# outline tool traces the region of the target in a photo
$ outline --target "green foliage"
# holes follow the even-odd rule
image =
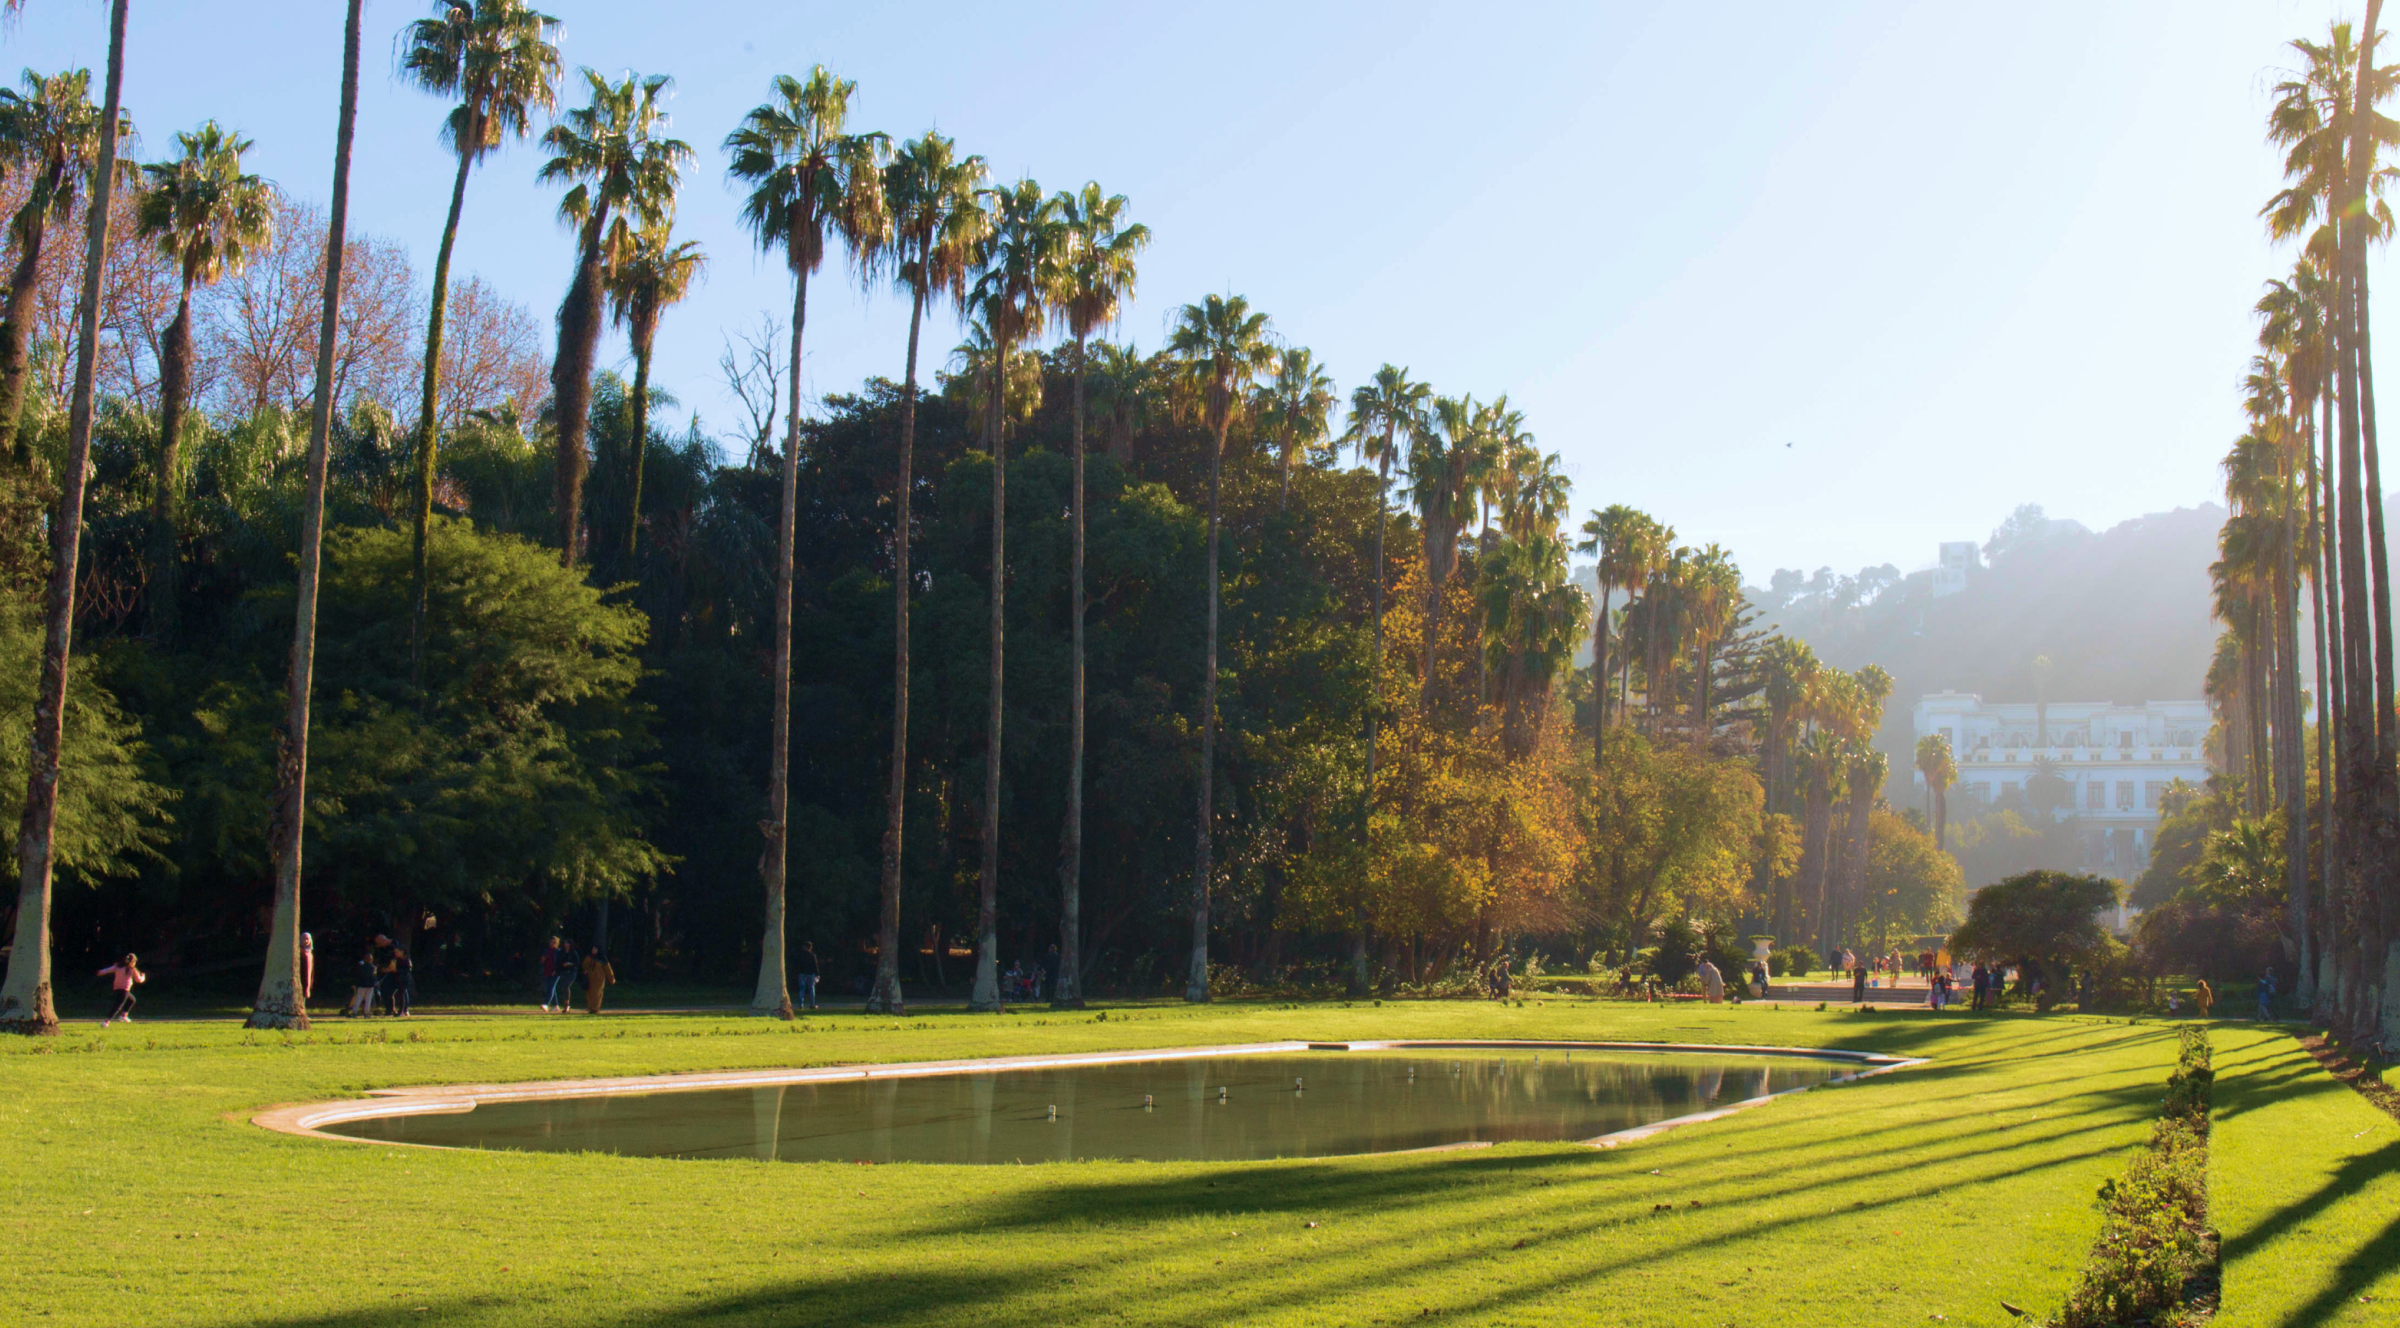
[[[2208,1117],[2213,1080],[2206,1031],[2189,1027],[2182,1032],[2178,1066],[2170,1080],[2164,1116],[2154,1125],[2147,1147],[2133,1160],[2123,1177],[2105,1182],[2098,1193],[2104,1212],[2102,1231],[2083,1274],[2054,1323],[2060,1328],[2115,1328],[2118,1324],[2181,1324],[2185,1286],[2215,1262],[2215,1241],[2208,1228]]]
[[[2099,950],[2108,936],[2097,920],[2099,912],[2117,904],[2117,887],[2100,877],[2045,870],[2023,873],[1980,890],[1971,898],[1967,920],[1950,938],[1952,953],[1975,958],[2008,961],[2030,958],[2041,961],[2055,983],[2062,975],[2055,970],[2058,963],[2074,963]]]
[[[1896,939],[1944,932],[1957,924],[1964,898],[1964,882],[1955,859],[1935,848],[1930,835],[1889,812],[1872,813],[1862,929],[1872,927],[1869,943],[1879,950],[1889,948]]]
[[[1811,948],[1803,944],[1796,944],[1786,947],[1779,947],[1770,954],[1770,976],[1806,976],[1821,966],[1821,959]]]
[[[161,786],[139,722],[126,714],[89,666],[70,668],[54,844],[56,867],[61,876],[88,882],[130,874],[146,862],[159,862],[174,793]],[[27,783],[28,742],[40,671],[43,631],[39,615],[29,603],[0,603],[0,820],[12,828],[22,819]]]

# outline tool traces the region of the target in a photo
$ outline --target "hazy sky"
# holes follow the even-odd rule
[[[1940,539],[1982,538],[2020,501],[2093,525],[2215,498],[2261,280],[2288,267],[2254,218],[2280,173],[2260,130],[2285,43],[2356,9],[2324,0],[1680,5],[1205,4],[822,5],[781,0],[553,0],[569,65],[675,75],[674,130],[699,149],[678,220],[715,258],[705,287],[663,323],[658,377],[714,430],[732,424],[715,368],[723,331],[789,308],[788,277],[740,231],[718,143],[776,74],[823,64],[860,84],[854,124],[908,137],[935,126],[1009,178],[1028,174],[1054,190],[1097,179],[1156,232],[1122,335],[1153,349],[1173,308],[1208,291],[1242,292],[1349,388],[1388,359],[1450,393],[1509,394],[1575,479],[1577,510],[1622,500],[1652,511],[1688,541],[1727,544],[1756,583],[1777,566],[1926,565]],[[125,97],[157,158],[175,131],[212,115],[257,139],[254,169],[319,202],[328,191],[342,8],[335,0],[265,0],[245,6],[134,0]],[[435,134],[442,106],[391,77],[393,36],[426,5],[372,0],[352,205],[357,228],[406,243],[428,276],[451,174]],[[570,274],[571,242],[526,145],[489,161],[471,185],[457,263],[549,318]],[[901,370],[907,306],[886,292],[863,293],[831,267],[812,291],[805,388],[813,396]],[[4,35],[1,59],[42,70],[105,59],[101,0],[40,0]],[[956,342],[946,318],[927,346]]]

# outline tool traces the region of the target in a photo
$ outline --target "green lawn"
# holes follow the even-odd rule
[[[2098,1225],[2093,1192],[2145,1134],[2176,1052],[2171,1026],[2080,1019],[1649,1006],[1555,999],[1522,1009],[1473,1004],[1115,1009],[1104,1023],[1086,1015],[819,1017],[790,1026],[729,1017],[469,1018],[348,1026],[288,1039],[216,1025],[75,1026],[53,1043],[0,1042],[1,1167],[18,1255],[0,1267],[0,1320],[103,1324],[850,1325],[1305,1324],[1420,1321],[1637,1325],[2006,1324],[2001,1299],[2045,1313],[2062,1299]],[[1476,1152],[1276,1163],[871,1167],[387,1149],[273,1135],[248,1123],[257,1108],[381,1086],[1264,1040],[1432,1036],[1670,1039],[1829,1046],[1926,1056],[1934,1062],[1603,1152],[1570,1145],[1511,1145]],[[2321,1226],[2333,1213],[2308,1174],[2258,1182],[2249,1121],[2329,1129],[2327,1166],[2390,1166],[2392,1131],[2351,1142],[2350,1094],[2290,1059],[2290,1042],[2222,1035],[2217,1063],[2234,1085],[2216,1187],[2227,1245],[2235,1280],[2276,1281],[2278,1307],[2318,1294],[2309,1277],[2250,1274],[2295,1237],[2294,1204]],[[2390,1231],[2329,1256],[2390,1267]],[[2270,1309],[2241,1323],[2346,1322]]]

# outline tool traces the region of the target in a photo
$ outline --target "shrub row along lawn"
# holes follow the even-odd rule
[[[2212,1292],[2216,1261],[2208,1226],[2207,1168],[2213,1074],[2207,1029],[2189,1024],[2182,1028],[2178,1067],[2168,1083],[2160,1119],[2154,1123],[2147,1147],[2138,1151],[2124,1175],[2104,1183],[2098,1196],[2104,1212],[2102,1231],[2091,1260],[2057,1320],[2061,1328],[2110,1328],[2114,1325],[2192,1321],[2202,1311],[2194,1302]]]
[[[1092,1014],[820,1016],[787,1025],[725,1016],[496,1017],[321,1028],[292,1038],[208,1023],[74,1028],[53,1043],[0,1042],[0,1178],[10,1199],[14,1256],[0,1265],[0,1318],[59,1323],[366,1325],[1116,1324],[1557,1323],[1630,1325],[2004,1323],[2002,1299],[2048,1314],[2061,1303],[2100,1226],[2094,1191],[2147,1135],[2178,1047],[2173,1026],[2087,1019],[1648,1006],[1553,999],[1538,1005],[1137,1007]],[[1614,1150],[1526,1143],[1479,1151],[1255,1164],[846,1165],[399,1149],[273,1135],[248,1123],[259,1108],[388,1086],[1311,1038],[1617,1038],[1826,1046],[1930,1057],[1933,1063],[1803,1095]],[[2220,1037],[2219,1074],[2231,1076],[2216,1188],[2226,1240],[2229,1312],[2241,1310],[2240,1281],[2304,1231],[2282,1215],[2324,1190],[2314,1173],[2261,1182],[2253,1157],[2288,1145],[2249,1136],[2244,1121],[2302,1107],[2340,1135],[2324,1167],[2381,1166],[2382,1214],[2393,1214],[2390,1131],[2360,1155],[2346,1089],[2318,1096],[2288,1038]],[[2327,1258],[2391,1268],[2389,1233],[2330,1233]],[[2318,1282],[2291,1272],[2298,1301],[2320,1294]]]
[[[2211,1215],[2221,1237],[2225,1292],[2215,1324],[2223,1328],[2292,1328],[2334,1325],[2383,1328],[2400,1321],[2400,1123],[2330,1077],[2292,1038],[2221,1026],[2214,1034],[2217,1112],[2211,1148]]]

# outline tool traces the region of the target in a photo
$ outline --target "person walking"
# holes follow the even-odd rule
[[[1852,999],[1854,1004],[1866,1004],[1867,998],[1868,970],[1864,964],[1856,964],[1852,970]]]
[[[607,986],[616,981],[616,977],[602,950],[594,949],[583,962],[581,971],[585,981],[587,1014],[598,1015],[601,1011]]]
[[[2256,988],[2257,1020],[2262,1023],[2272,1020],[2272,1004],[2277,993],[2275,973],[2271,965],[2262,971]]]
[[[803,942],[800,952],[794,961],[795,995],[801,1007],[811,1010],[818,1009],[817,993],[820,977],[820,964],[811,942]]]
[[[1984,1009],[1989,989],[1990,975],[1985,965],[1979,962],[1973,968],[1971,974],[1972,1004],[1971,1010],[1979,1012]]]
[[[2199,1019],[2210,1019],[2214,997],[2214,993],[2208,982],[2203,978],[2196,983],[2195,1001]]]
[[[302,968],[302,1006],[313,997],[313,987],[315,960],[315,954],[312,935],[305,931],[301,934]]]
[[[407,951],[402,948],[394,947],[390,977],[390,1002],[392,1013],[397,1017],[410,1017],[414,999],[413,965]]]
[[[1697,971],[1701,981],[1707,1002],[1712,1004],[1723,1003],[1724,995],[1724,980],[1721,971],[1708,959],[1702,958]]]
[[[542,1012],[551,1013],[561,1006],[558,989],[563,976],[568,971],[565,965],[561,938],[552,935],[540,957],[539,1005]]]
[[[132,1022],[132,1011],[136,1002],[135,987],[146,981],[146,976],[139,968],[137,956],[129,951],[114,965],[98,970],[97,976],[110,979],[118,1001],[111,1014],[102,1021],[104,1029],[120,1018],[127,1022]]]

